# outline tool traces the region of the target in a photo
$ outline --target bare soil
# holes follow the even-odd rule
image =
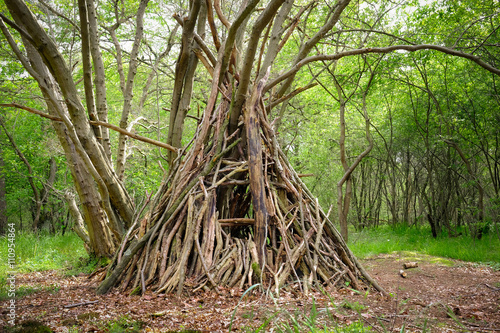
[[[309,291],[307,295],[300,293],[298,284],[280,292],[279,297],[270,297],[258,292],[249,292],[237,306],[245,290],[219,288],[218,292],[200,293],[181,296],[148,293],[142,296],[129,296],[114,292],[99,297],[93,292],[98,284],[85,276],[65,277],[59,272],[51,271],[17,275],[16,287],[31,287],[38,291],[16,300],[16,324],[28,320],[35,320],[47,325],[55,332],[105,332],[114,326],[130,332],[134,331],[133,322],[145,332],[163,332],[189,330],[208,332],[227,332],[232,321],[232,330],[245,332],[254,330],[268,319],[270,323],[264,329],[269,332],[274,327],[292,322],[294,317],[300,322],[317,312],[316,324],[323,326],[347,325],[358,321],[378,332],[400,332],[404,325],[406,332],[464,332],[468,331],[487,332],[500,332],[500,272],[484,266],[414,254],[391,254],[368,259],[363,261],[368,271],[388,292],[390,296],[384,296],[374,291],[355,291],[347,287],[339,290]],[[0,325],[7,325],[7,300],[1,303]],[[403,264],[410,261],[418,263],[418,267],[404,270],[408,277],[404,278],[399,274]],[[96,303],[82,305],[91,301]],[[313,310],[313,298],[316,312]],[[129,326],[122,324],[127,321]]]

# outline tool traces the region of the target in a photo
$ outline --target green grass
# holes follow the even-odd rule
[[[89,258],[83,246],[82,240],[75,233],[66,233],[64,236],[60,235],[53,235],[41,232],[37,234],[23,232],[16,234],[15,244],[16,258],[16,272],[23,273],[37,271],[55,270],[69,267],[77,265],[81,258]],[[0,236],[0,258],[7,258],[8,244],[7,238]],[[6,278],[7,272],[11,271],[7,265],[7,260],[0,261],[0,282]]]
[[[365,229],[358,233],[350,233],[350,240],[348,245],[355,255],[361,258],[371,257],[380,254],[404,251],[414,251],[433,256],[437,256],[477,263],[484,263],[494,267],[500,267],[500,241],[494,232],[487,233],[479,240],[473,239],[469,236],[460,236],[451,238],[444,234],[440,235],[436,239],[432,238],[430,229],[426,228],[411,228],[404,226],[400,226],[394,227],[385,226],[374,229]]]
[[[55,284],[51,284],[53,285],[45,286],[20,286],[20,287],[16,289],[16,297],[21,298],[28,295],[33,294],[37,292],[43,291],[47,291],[52,293],[56,293],[60,290],[60,286]]]
[[[89,265],[89,258],[83,246],[83,242],[75,233],[66,233],[64,236],[60,235],[54,235],[42,232],[36,234],[25,232],[16,234],[15,242],[16,266],[14,272],[23,273],[37,271],[56,270],[67,269],[71,268],[70,272],[77,274],[81,271],[85,271]],[[16,297],[22,297],[43,290],[58,290],[58,286],[43,287],[18,285],[16,291]],[[0,261],[0,285],[7,286],[7,274],[12,271],[8,266],[7,259]],[[7,258],[8,252],[8,241],[6,237],[0,237],[0,258]],[[4,300],[8,298],[8,291],[3,286],[0,290],[0,300]]]
[[[131,333],[141,332],[142,329],[145,325],[145,323],[138,321],[134,321],[130,319],[127,315],[125,315],[118,318],[107,323],[107,332],[112,333],[122,333],[126,332]]]

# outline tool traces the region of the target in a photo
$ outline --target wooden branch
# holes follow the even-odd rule
[[[222,60],[220,66],[221,70],[219,74],[218,81],[220,82],[224,81],[222,79],[226,72],[231,54],[233,51],[234,43],[236,39],[236,35],[239,28],[243,23],[247,17],[251,14],[256,6],[259,2],[259,0],[251,0],[240,14],[234,21],[230,27],[226,25],[229,29],[225,43],[223,44],[224,50]],[[218,15],[221,15],[219,0],[214,0],[214,6],[216,9]]]
[[[302,92],[318,85],[319,84],[315,82],[307,85],[303,87],[300,87],[285,96],[282,97],[274,101],[272,101],[268,108],[267,112],[269,113],[270,110],[279,104],[287,100],[292,98]]]
[[[313,177],[316,175],[312,173],[308,173],[310,174],[297,174],[299,178],[309,177]]]
[[[207,17],[215,47],[217,51],[219,51],[221,44],[217,33],[217,29],[216,25],[214,21],[213,9],[211,0],[206,0],[207,6],[206,4],[207,10]]]
[[[0,14],[0,19],[4,21],[10,26],[21,34],[22,37],[27,39],[33,46],[34,44],[34,43],[33,39],[30,34],[14,22],[1,13]]]
[[[159,147],[167,149],[177,154],[178,149],[172,146],[165,143],[148,138],[132,133],[114,125],[100,121],[92,121],[88,120],[91,125],[96,125],[105,127],[118,132],[122,134],[130,137],[139,141],[145,142]],[[59,122],[64,122],[61,118],[49,115],[39,110],[25,106],[15,103],[10,103],[8,104],[0,104],[0,107],[12,107],[24,110],[51,120]]]
[[[68,305],[65,305],[64,308],[71,308],[75,307],[88,305],[97,303],[100,301],[98,300],[94,301],[86,301],[79,303],[72,304]]]
[[[39,0],[40,3],[56,16],[60,17],[66,21],[71,25],[79,32],[81,32],[81,30],[77,23],[72,20],[66,16],[62,13],[58,11],[43,0]]]
[[[214,69],[209,63],[207,59],[202,53],[200,49],[194,49],[193,51],[197,57],[202,63],[205,67],[211,76],[213,77],[213,73]]]
[[[227,29],[229,29],[231,28],[231,24],[230,23],[222,12],[220,5],[220,0],[214,0],[214,7],[218,16],[220,21],[225,25]]]
[[[308,6],[304,6],[299,13],[293,21],[292,25],[289,29],[284,37],[279,44],[277,49],[277,53],[279,53],[284,46],[295,29],[298,25],[300,21],[298,17],[303,13]]]
[[[193,32],[193,35],[196,42],[199,46],[204,52],[207,55],[208,59],[212,65],[213,66],[215,66],[217,60],[204,41],[200,35],[199,35],[195,32]],[[176,13],[173,17],[179,24],[182,27],[184,23],[181,17],[177,14]]]
[[[339,20],[343,12],[351,0],[338,0],[335,5],[330,7],[328,14],[328,19],[323,25],[314,35],[303,42],[293,62],[293,66],[295,66],[306,58],[311,51],[327,33],[329,33]],[[279,97],[284,95],[290,87],[295,77],[295,73],[293,73],[284,83],[280,88],[277,93]],[[268,90],[264,89],[264,93]]]
[[[418,266],[418,263],[416,262],[408,262],[403,264],[404,269],[415,268],[419,267]]]
[[[345,57],[350,56],[374,53],[388,53],[400,50],[404,50],[409,52],[413,52],[421,50],[435,50],[447,54],[471,60],[490,72],[500,76],[500,69],[497,68],[483,61],[480,57],[443,46],[427,44],[422,44],[420,45],[395,45],[387,47],[371,48],[364,48],[342,52],[332,55],[319,55],[306,58],[300,61],[288,71],[270,82],[264,87],[264,93],[282,81],[296,74],[303,66],[312,62],[338,60]]]
[[[251,218],[230,218],[226,219],[218,219],[218,223],[219,222],[221,226],[235,226],[254,225],[255,223],[255,219]]]
[[[99,121],[89,121],[91,125],[96,125],[103,126],[123,134],[137,140],[151,144],[171,151],[175,153],[178,153],[178,148],[176,148],[168,144],[155,140],[138,135],[134,133],[129,132],[117,126],[107,123]]]
[[[269,76],[269,69],[262,80],[255,85],[253,93],[247,103],[246,111],[244,115],[245,119],[248,153],[248,161],[250,188],[255,219],[254,234],[255,232],[255,245],[257,249],[259,267],[264,268],[266,261],[266,256],[265,247],[266,243],[268,222],[269,216],[265,202],[266,194],[264,184],[264,176],[263,171],[262,148],[260,134],[260,123],[257,110],[260,106],[259,102],[261,97],[262,89]]]

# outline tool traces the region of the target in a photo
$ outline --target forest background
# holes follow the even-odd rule
[[[308,55],[337,54],[356,50],[399,45],[435,45],[415,52],[394,48],[393,52],[355,52],[339,59],[323,59],[303,65],[287,95],[281,99],[264,98],[275,133],[285,155],[322,206],[330,209],[329,215],[347,241],[349,228],[356,231],[388,225],[427,229],[429,237],[447,236],[480,239],[486,234],[500,240],[500,95],[499,90],[499,1],[469,1],[381,1],[295,2],[284,19],[280,53],[272,63],[271,80],[290,69],[306,40],[329,21],[335,7],[346,6],[336,25],[324,34]],[[127,131],[127,135],[146,137],[178,147],[187,147],[194,135],[210,96],[211,60],[200,42],[187,67],[191,71],[189,99],[179,99],[177,108],[184,112],[181,135],[171,134],[177,124],[170,114],[178,76],[178,62],[182,55],[186,25],[193,2],[139,1],[96,2],[96,20],[103,67],[98,70],[94,59],[94,95],[99,102],[99,75],[105,78],[106,122]],[[77,208],[81,203],[70,169],[71,164],[50,121],[25,109],[47,110],[46,97],[40,91],[37,83],[18,60],[6,36],[11,35],[23,54],[31,52],[20,43],[23,36],[10,27],[10,33],[0,35],[0,125],[0,234],[6,233],[8,223],[15,223],[17,231],[46,229],[53,234],[74,228],[90,246],[91,251],[102,251],[93,248],[83,225],[88,223]],[[132,216],[136,216],[148,196],[160,189],[173,159],[169,151],[110,130],[104,145],[116,178],[126,191]],[[90,50],[86,51],[77,1],[29,2],[29,8],[56,44],[67,64],[82,100],[89,100],[88,79]],[[231,19],[238,13],[240,2],[220,2],[220,10]],[[208,48],[216,53],[217,45],[212,43],[208,24],[198,26],[196,35],[210,41]],[[261,35],[262,51],[273,33],[270,25]],[[0,8],[5,22],[12,19],[3,1]],[[227,31],[221,30],[220,39],[227,38]],[[219,27],[226,23],[221,19],[215,21]],[[265,9],[257,6],[255,16]],[[262,53],[258,65],[266,62]],[[86,103],[87,110],[97,107]],[[242,45],[249,42],[240,36]]]

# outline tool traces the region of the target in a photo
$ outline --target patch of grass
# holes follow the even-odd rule
[[[347,300],[344,300],[341,305],[343,308],[350,309],[358,313],[366,309],[366,307],[358,302],[351,302]]]
[[[500,271],[500,262],[481,262],[481,266],[482,265],[489,267],[494,270],[496,271]]]
[[[322,333],[363,333],[374,332],[370,326],[365,326],[362,321],[357,321],[348,325],[341,325],[334,323],[324,324],[321,328],[319,324],[316,326],[311,326],[310,323],[303,321],[293,321],[291,322],[279,323],[274,331],[281,333],[294,333],[299,332]]]
[[[11,327],[6,327],[4,328],[4,332],[13,333],[49,333],[53,332],[49,327],[38,321],[34,320],[27,320],[18,325]]]
[[[38,271],[53,270],[70,267],[76,263],[80,257],[89,258],[83,246],[83,242],[75,233],[69,232],[63,236],[58,234],[54,235],[42,232],[36,234],[27,232],[16,233],[15,245],[16,261],[16,272],[23,273]],[[0,257],[7,258],[8,248],[7,238],[0,236]],[[4,260],[0,262],[0,280],[6,277],[7,272],[11,271],[7,265],[8,261]]]
[[[98,258],[86,256],[80,258],[72,263],[64,273],[64,275],[69,276],[75,276],[81,274],[81,273],[86,274],[90,274],[95,271],[98,267],[102,267],[106,263],[102,263]]]
[[[361,258],[365,258],[375,256],[380,254],[404,251],[414,251],[428,255],[437,256],[471,262],[484,263],[489,263],[490,266],[500,265],[500,240],[492,233],[486,234],[479,240],[467,236],[449,237],[445,234],[440,235],[436,239],[432,238],[431,233],[429,228],[410,228],[406,226],[398,226],[396,227],[385,226],[374,229],[365,229],[360,232],[351,234],[350,238],[349,247],[355,255]]]
[[[107,332],[112,333],[121,333],[125,332],[130,333],[136,333],[140,332],[145,325],[145,323],[138,321],[131,320],[127,315],[117,318],[117,319],[107,323]]]
[[[24,297],[35,293],[44,291],[48,291],[52,293],[56,293],[60,290],[60,286],[56,285],[44,286],[27,286],[21,285],[16,288],[15,295],[15,299],[19,299]],[[8,292],[4,289],[0,290],[0,301],[5,301],[9,299],[10,299]]]

